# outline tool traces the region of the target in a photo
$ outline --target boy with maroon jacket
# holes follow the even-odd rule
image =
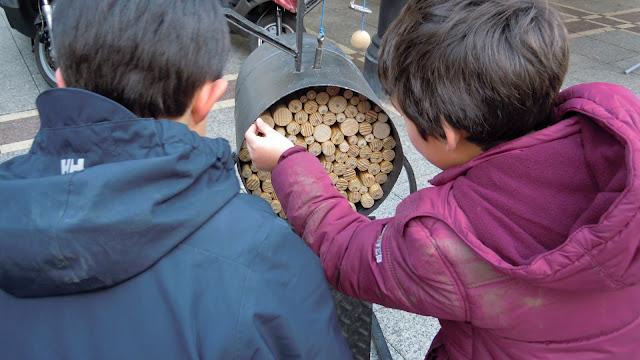
[[[568,39],[560,17],[544,0],[412,0],[389,30],[382,45],[379,70],[382,83],[404,118],[409,136],[417,151],[444,171],[430,182],[434,185],[410,196],[398,206],[395,217],[373,221],[353,211],[348,202],[333,187],[320,162],[304,150],[294,146],[260,120],[245,135],[255,165],[273,171],[273,186],[293,227],[320,257],[328,279],[340,290],[352,296],[407,311],[439,318],[442,328],[427,356],[440,359],[515,359],[519,358],[624,359],[635,358],[640,340],[640,223],[640,100],[625,88],[605,83],[579,85],[559,92],[568,66]]]

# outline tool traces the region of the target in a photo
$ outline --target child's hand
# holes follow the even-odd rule
[[[287,150],[294,146],[292,142],[282,135],[273,129],[259,118],[256,122],[250,126],[245,135],[246,144],[250,154],[252,161],[258,169],[270,171],[276,166],[282,154]]]

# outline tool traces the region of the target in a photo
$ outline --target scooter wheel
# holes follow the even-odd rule
[[[43,39],[43,36],[41,32],[37,32],[33,44],[33,50],[37,67],[40,73],[47,84],[52,87],[56,86],[55,70],[56,68],[50,52],[50,46],[45,34]]]

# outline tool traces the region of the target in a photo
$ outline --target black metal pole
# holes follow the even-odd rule
[[[381,0],[380,10],[380,14],[377,33],[373,37],[372,42],[367,51],[365,58],[364,70],[363,75],[371,87],[378,97],[383,98],[385,97],[380,84],[378,76],[378,57],[381,41],[387,29],[393,20],[397,17],[408,0]]]

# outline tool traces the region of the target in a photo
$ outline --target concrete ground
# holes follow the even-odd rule
[[[562,13],[571,37],[571,60],[569,73],[565,82],[565,87],[584,82],[601,81],[618,83],[626,86],[640,96],[640,71],[626,76],[622,71],[640,62],[640,2],[636,0],[558,0],[553,2]],[[0,11],[0,162],[27,151],[39,126],[39,120],[35,105],[37,95],[48,88],[37,71],[31,50],[30,40],[10,29],[4,13]],[[377,306],[375,308],[394,359],[423,359],[429,344],[440,327],[435,319]],[[232,35],[233,49],[225,74],[231,85],[223,100],[215,107],[210,116],[208,131],[210,136],[228,138],[235,147],[235,133],[233,117],[235,80],[244,59],[249,53],[247,40],[237,35]],[[357,65],[362,66],[364,54],[349,48],[350,35],[359,27],[359,17],[347,9],[347,1],[328,1],[325,27],[329,38],[338,44],[354,61]],[[428,180],[440,171],[420,157],[403,134],[402,139],[405,154],[413,165],[417,178],[419,187],[428,186]],[[393,216],[396,205],[409,194],[407,177],[403,173],[390,196],[374,214],[378,217]],[[375,12],[366,18],[366,29],[375,34],[379,0],[371,0],[367,2]],[[309,32],[317,33],[320,11],[316,8],[306,20]],[[396,115],[393,119],[401,134],[405,133],[403,123]],[[378,358],[374,351],[371,358]]]

